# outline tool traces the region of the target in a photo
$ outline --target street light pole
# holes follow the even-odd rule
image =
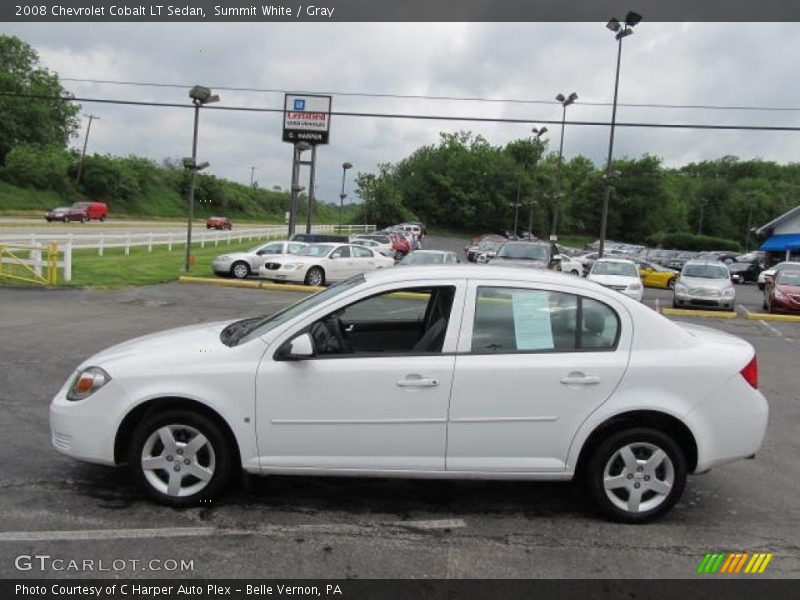
[[[219,96],[212,94],[210,89],[203,86],[196,85],[189,91],[189,95],[195,107],[194,116],[192,151],[192,155],[190,159],[184,159],[183,165],[190,170],[190,181],[188,203],[188,214],[186,247],[184,271],[189,273],[191,264],[191,249],[192,227],[193,216],[196,172],[208,166],[207,162],[199,166],[196,161],[197,157],[197,149],[200,107],[206,104],[219,101]]]
[[[341,233],[341,229],[343,224],[343,211],[344,199],[348,196],[345,192],[345,187],[346,171],[354,166],[350,162],[346,162],[342,164],[342,182],[340,196],[339,226],[339,233]]]
[[[188,202],[188,211],[187,234],[184,271],[190,273],[192,229],[194,200],[195,188],[197,148],[199,117],[200,103],[195,101],[193,136],[191,161],[193,165],[190,169],[190,176]]]
[[[560,201],[562,193],[562,174],[563,152],[566,115],[566,108],[573,103],[578,97],[577,93],[573,92],[567,97],[560,93],[556,96],[556,100],[562,104],[562,119],[560,137],[559,156],[557,170],[557,187],[551,233],[551,237],[555,238],[557,235],[557,231],[560,209]]]
[[[618,47],[612,115],[605,180],[605,190],[602,208],[600,237],[598,253],[599,258],[603,258],[607,229],[608,212],[612,177],[612,161],[618,94],[622,46],[623,37],[633,34],[633,27],[641,21],[642,16],[631,11],[627,14],[624,26],[615,18],[611,19],[606,27],[614,32],[618,43]]]
[[[84,165],[85,156],[87,148],[88,142],[92,121],[96,119],[99,120],[99,119],[96,115],[88,115],[89,121],[88,123],[81,155],[77,174],[76,179],[76,184],[80,183]]]

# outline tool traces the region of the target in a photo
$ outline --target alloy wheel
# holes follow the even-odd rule
[[[666,501],[675,483],[675,469],[672,461],[664,450],[652,443],[637,442],[624,445],[611,455],[603,472],[603,486],[608,500],[620,510],[635,514],[653,510]]]
[[[203,490],[213,478],[216,467],[216,454],[210,441],[196,428],[183,424],[172,424],[163,426],[152,432],[143,446],[140,460],[143,473],[146,480],[155,490],[172,497],[190,496]]]

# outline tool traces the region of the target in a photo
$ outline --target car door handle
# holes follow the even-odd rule
[[[601,380],[599,376],[588,376],[581,373],[572,373],[560,379],[560,383],[567,385],[592,385],[599,384]]]
[[[425,378],[418,376],[407,376],[395,383],[399,387],[436,387],[440,383],[438,379],[429,378]]]

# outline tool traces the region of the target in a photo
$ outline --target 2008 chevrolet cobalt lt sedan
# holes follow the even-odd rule
[[[60,451],[79,460],[109,465],[128,464],[136,481],[156,500],[174,506],[189,506],[222,493],[239,468],[251,473],[507,479],[512,480],[584,480],[595,503],[611,518],[628,522],[646,522],[667,513],[683,493],[687,475],[757,453],[765,434],[769,406],[757,387],[757,363],[753,347],[737,337],[703,327],[674,323],[638,302],[592,282],[561,274],[490,266],[482,269],[454,265],[403,268],[367,273],[321,291],[269,317],[186,327],[135,339],[99,353],[80,365],[51,403],[52,444]]]

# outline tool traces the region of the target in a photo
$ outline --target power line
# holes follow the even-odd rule
[[[211,85],[212,89],[223,91],[265,93],[285,94],[290,93],[322,94],[335,96],[402,99],[413,99],[443,101],[456,101],[494,103],[548,105],[559,105],[559,102],[552,100],[524,99],[510,99],[440,95],[426,95],[358,92],[293,90],[269,88],[238,87]],[[731,105],[645,103],[620,103],[616,105],[632,108],[641,108],[742,111],[789,112],[800,111],[800,107],[751,106]],[[172,83],[146,82],[115,80],[104,80],[61,77],[61,81],[98,84],[181,89],[190,89],[192,85]],[[581,101],[580,105],[605,107],[612,106],[611,102]]]
[[[369,118],[477,122],[519,124],[562,124],[561,120],[530,118],[479,117],[444,115],[331,111],[330,116]],[[680,129],[718,130],[775,131],[800,132],[800,126],[724,125],[681,123],[616,122],[616,127]],[[69,97],[25,94],[10,92],[0,92],[0,96],[57,101],[102,103],[107,104],[193,109],[195,105],[187,104],[78,97]],[[274,108],[213,105],[215,106],[203,106],[203,110],[271,113],[284,113],[284,108]],[[609,127],[611,123],[603,121],[566,121],[565,125]]]

